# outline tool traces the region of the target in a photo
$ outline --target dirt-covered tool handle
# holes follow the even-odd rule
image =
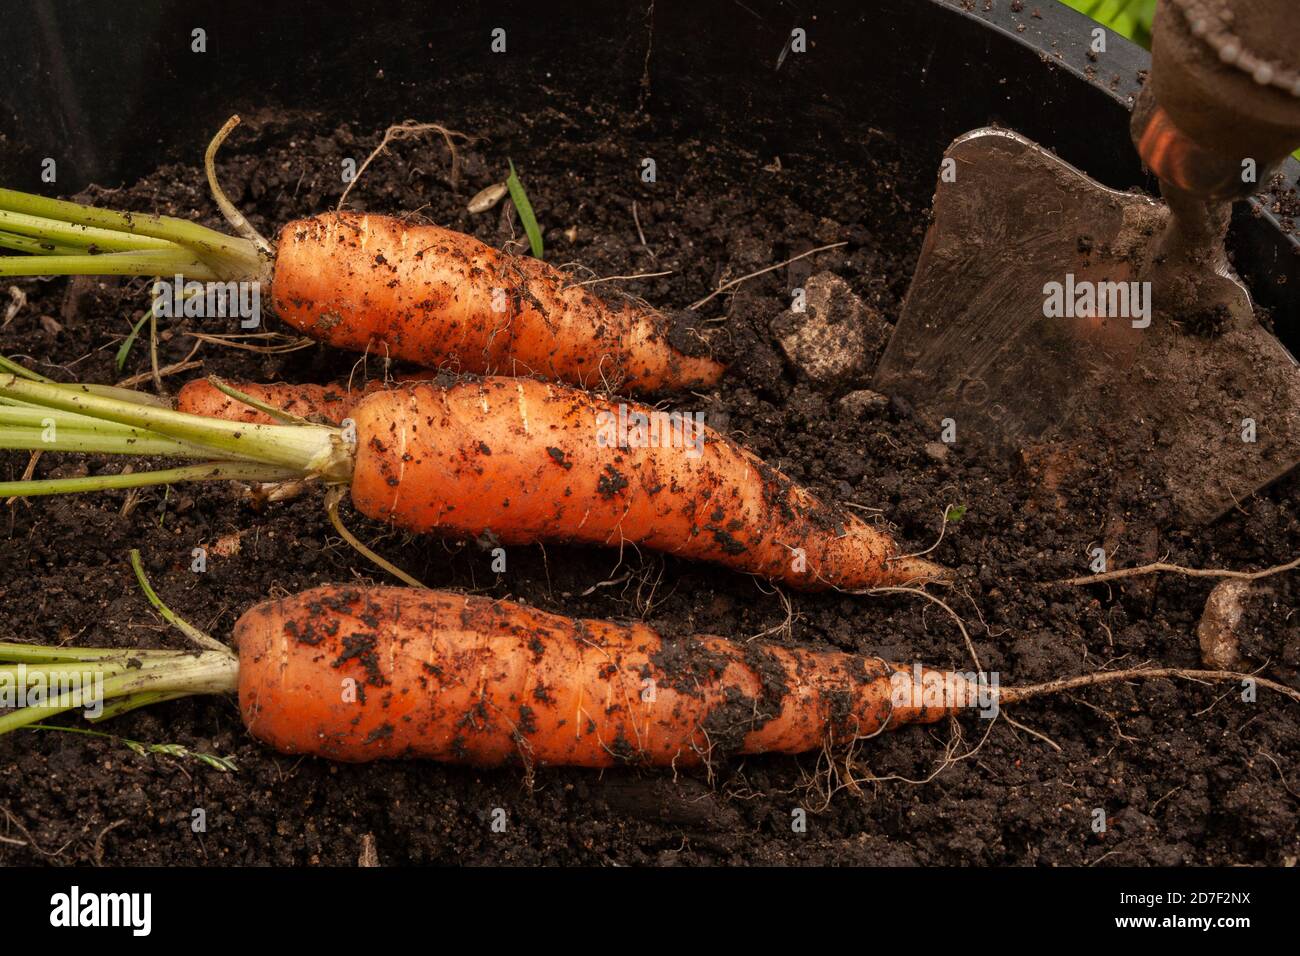
[[[1295,0],[1161,0],[1154,23],[1152,72],[1134,110],[1131,131],[1136,146],[1146,165],[1164,182],[1202,200],[1231,199],[1248,195],[1267,179],[1268,172],[1300,144],[1300,17],[1296,16]]]

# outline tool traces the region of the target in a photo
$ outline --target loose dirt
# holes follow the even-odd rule
[[[1300,707],[1267,692],[1243,704],[1235,687],[1157,681],[1107,686],[1008,709],[1021,726],[976,718],[882,735],[845,754],[748,758],[696,773],[537,769],[530,790],[518,769],[487,771],[409,762],[353,767],[272,754],[245,733],[232,700],[188,699],[133,713],[100,728],[128,738],[232,757],[240,770],[224,775],[192,759],[137,754],[113,740],[32,729],[0,740],[0,862],[14,864],[355,864],[369,834],[383,864],[1291,864],[1300,856]],[[558,97],[550,110],[523,116],[474,107],[428,118],[485,138],[461,147],[460,187],[453,192],[441,138],[393,142],[350,193],[350,207],[437,221],[497,245],[527,242],[508,202],[475,217],[464,206],[515,162],[542,224],[549,261],[573,264],[575,280],[671,270],[668,276],[596,286],[681,310],[722,283],[832,241],[848,244],[743,283],[701,308],[704,333],[733,364],[719,389],[670,397],[822,494],[876,513],[916,550],[934,543],[947,505],[966,507],[932,555],[960,574],[945,599],[965,621],[983,665],[1008,685],[1139,663],[1197,666],[1195,627],[1213,581],[1166,577],[1083,588],[1049,588],[1043,583],[1086,572],[1091,547],[1106,547],[1113,568],[1163,558],[1182,565],[1255,569],[1300,554],[1299,481],[1291,478],[1194,534],[1170,527],[1167,502],[1150,488],[1129,488],[1112,503],[1105,469],[1042,492],[1043,462],[995,460],[939,441],[939,422],[918,421],[902,403],[836,405],[841,395],[800,383],[777,349],[768,325],[811,273],[831,270],[892,323],[924,237],[926,200],[908,157],[884,137],[863,145],[868,160],[849,166],[806,157],[759,155]],[[158,591],[181,614],[221,636],[254,601],[321,583],[383,579],[332,533],[317,493],[256,508],[227,486],[87,498],[16,501],[0,514],[0,595],[6,640],[92,645],[181,646],[137,592],[125,555],[139,547]],[[941,609],[916,595],[783,594],[748,576],[629,549],[510,548],[507,574],[492,573],[490,543],[407,538],[347,513],[355,533],[428,584],[513,599],[570,615],[644,619],[666,632],[805,643],[971,670],[959,629]],[[266,235],[292,218],[332,208],[342,191],[342,160],[366,157],[382,133],[304,113],[250,115],[225,147],[219,171],[231,198]],[[120,377],[112,366],[117,344],[150,300],[144,281],[18,281],[29,302],[0,333],[0,348],[53,377],[109,382],[148,370],[147,350],[137,345]],[[1299,578],[1287,575],[1249,608],[1242,651],[1270,677],[1296,685],[1300,656]],[[203,345],[201,368],[165,379],[172,391],[194,375],[324,382],[351,374],[359,357],[312,348],[274,356]],[[90,201],[219,222],[204,188],[196,142],[193,164],[166,166],[132,186],[83,194]],[[182,361],[196,344],[189,332],[237,332],[208,320],[163,322],[162,364]],[[118,469],[120,463],[43,456],[38,476]],[[18,479],[29,456],[5,452],[0,476]],[[656,156],[659,182],[641,183],[636,157]],[[207,572],[191,572],[191,549],[208,547]],[[383,359],[370,355],[355,374],[384,375]],[[806,809],[806,832],[791,824]]]

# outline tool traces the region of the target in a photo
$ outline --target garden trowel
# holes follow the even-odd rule
[[[1209,521],[1300,463],[1300,366],[1276,338],[1257,322],[1249,294],[1229,266],[1223,244],[1233,200],[1247,196],[1300,140],[1300,71],[1289,63],[1300,49],[1300,19],[1284,8],[1293,0],[1162,0],[1155,22],[1152,71],[1132,115],[1134,145],[1160,181],[1163,201],[1105,187],[1037,144],[1009,130],[984,127],[961,136],[945,151],[929,229],[896,329],[875,374],[876,389],[903,397],[953,438],[1039,457],[1046,450],[1073,460],[1104,455],[1164,484],[1181,517],[1192,524]],[[1250,8],[1251,22],[1236,15],[1238,6]]]

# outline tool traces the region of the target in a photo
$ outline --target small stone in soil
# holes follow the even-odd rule
[[[931,459],[937,462],[941,462],[945,460],[948,454],[948,449],[947,445],[941,442],[929,442],[924,447],[925,454]]]
[[[889,399],[880,393],[867,389],[860,389],[849,392],[839,399],[838,406],[845,413],[855,417],[862,417],[884,411],[889,406]]]
[[[810,277],[805,288],[804,311],[786,310],[773,320],[771,329],[788,361],[802,376],[817,384],[832,386],[865,381],[885,344],[889,330],[883,318],[856,295],[845,281],[832,273],[823,272]]]

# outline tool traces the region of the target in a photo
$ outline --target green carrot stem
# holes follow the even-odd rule
[[[227,121],[210,142],[206,150],[204,164],[210,192],[213,199],[231,227],[242,237],[251,243],[268,257],[274,253],[272,245],[254,228],[228,198],[220,185],[215,172],[215,156],[229,134],[240,122],[240,116],[234,115]]]
[[[56,384],[54,381],[46,377],[42,376],[20,364],[0,355],[0,371],[4,372],[8,372],[30,380],[41,382],[48,384]]]
[[[68,429],[56,430],[57,440],[47,439],[45,429],[17,427],[0,425],[0,450],[23,451],[55,451],[68,453],[174,457],[195,460],[211,459],[211,450],[186,444],[166,437],[106,435]]]
[[[5,399],[4,404],[0,404],[0,425],[15,427],[30,427],[43,428],[51,424],[58,430],[84,431],[107,435],[119,435],[123,437],[166,437],[158,433],[115,422],[66,411],[30,404],[8,403],[15,400]]]
[[[151,307],[147,314],[149,318],[149,348],[151,372],[155,390],[161,393],[163,389],[158,353],[158,344],[159,338],[157,317],[155,309]]]
[[[11,691],[16,683],[27,697],[35,687],[57,695],[0,715],[0,734],[35,724],[48,717],[75,709],[99,704],[99,713],[90,719],[103,720],[153,703],[194,695],[233,693],[238,689],[239,658],[235,652],[177,615],[161,600],[148,581],[137,550],[130,551],[130,561],[136,578],[150,603],[168,621],[205,649],[197,651],[59,648],[0,642],[0,660],[13,662],[0,665],[0,685]],[[148,745],[151,751],[167,753],[177,750],[169,745]],[[146,747],[127,740],[128,745]]]
[[[190,652],[170,655],[153,655],[143,653],[91,662],[58,662],[42,665],[22,663],[0,665],[0,687],[4,688],[6,696],[16,696],[16,692],[26,693],[30,697],[35,690],[50,694],[81,687],[85,695],[88,685],[125,676],[140,676],[159,671],[170,674],[178,666],[194,658],[195,654]],[[38,706],[51,702],[54,698],[49,698],[31,706]],[[90,702],[94,703],[99,696],[92,694]],[[230,656],[230,652],[223,648],[223,652]]]
[[[240,481],[273,482],[301,479],[301,472],[258,463],[213,461],[168,469],[113,475],[106,475],[71,478],[0,482],[0,497],[31,497],[61,494],[75,494],[203,481]]]
[[[328,517],[335,529],[345,541],[359,553],[376,565],[412,587],[423,589],[428,589],[427,585],[404,571],[375,552],[358,539],[344,524],[339,514],[339,505],[342,489],[335,485],[326,495],[326,508]]]
[[[183,693],[189,695],[235,693],[238,687],[238,660],[233,654],[208,651],[191,654],[164,667],[151,667],[105,678],[101,688],[92,688],[103,693],[96,698],[103,701],[145,693]],[[79,689],[74,689],[40,705],[21,708],[0,716],[0,734],[38,722],[56,714],[84,707],[87,701],[86,694]]]
[[[36,255],[67,255],[84,254],[85,250],[76,246],[57,243],[46,240],[4,231],[0,231],[0,248]]]
[[[104,705],[101,713],[96,717],[87,718],[93,723],[98,723],[110,719],[139,708],[166,701],[194,695],[183,691],[176,692],[143,692],[116,699]]]
[[[146,429],[41,406],[8,404],[9,398],[0,401],[0,447],[12,450],[29,450],[134,455],[167,455],[201,460],[213,457],[210,449]]]
[[[11,685],[22,684],[29,686],[39,680],[42,684],[53,680],[80,679],[98,674],[106,678],[126,672],[129,668],[124,661],[116,664],[81,662],[72,665],[67,662],[58,662],[52,665],[33,665],[23,662],[11,664],[0,664],[0,682]]]
[[[218,274],[188,251],[145,250],[137,252],[119,252],[90,255],[0,256],[0,276],[116,275],[135,276],[153,276],[183,274],[200,281],[210,281],[218,278]]]
[[[138,650],[127,648],[93,648],[59,647],[27,644],[3,641],[0,645],[0,662],[42,664],[47,663],[92,661],[136,655],[165,656],[192,656],[192,652],[167,650]]]
[[[298,472],[297,477],[320,475],[330,481],[347,481],[351,475],[352,453],[344,441],[342,430],[329,426],[254,425],[180,413],[169,409],[145,406],[90,394],[76,386],[54,386],[22,380],[12,375],[0,374],[0,395],[80,414],[148,429],[163,435],[213,450],[213,457],[230,457],[277,466]]]
[[[145,236],[136,236],[126,233],[26,214],[0,208],[0,230],[85,250],[93,250],[100,253],[158,250],[180,253],[186,249],[174,242]]]
[[[138,583],[149,602],[165,620],[184,634],[194,643],[210,651],[228,654],[232,653],[226,646],[205,632],[190,623],[170,609],[161,599],[153,589],[144,571],[138,549],[130,549],[129,559]]]
[[[136,404],[168,409],[173,407],[172,403],[164,398],[124,387],[91,383],[70,383],[62,387],[84,390],[90,394]]]
[[[209,375],[207,381],[222,393],[255,409],[282,423],[301,426],[314,424],[307,419],[284,410],[259,399],[235,388],[216,375]]]
[[[0,356],[0,372],[8,372],[33,381],[81,393],[85,393],[135,404],[169,409],[174,407],[173,403],[165,398],[125,387],[90,383],[59,383],[31,371]],[[41,405],[0,396],[0,405],[20,405],[28,407],[43,407]]]
[[[164,216],[117,212],[0,188],[0,208],[33,216],[170,241],[190,249],[223,279],[248,280],[269,278],[269,265],[254,244],[184,220]]]

